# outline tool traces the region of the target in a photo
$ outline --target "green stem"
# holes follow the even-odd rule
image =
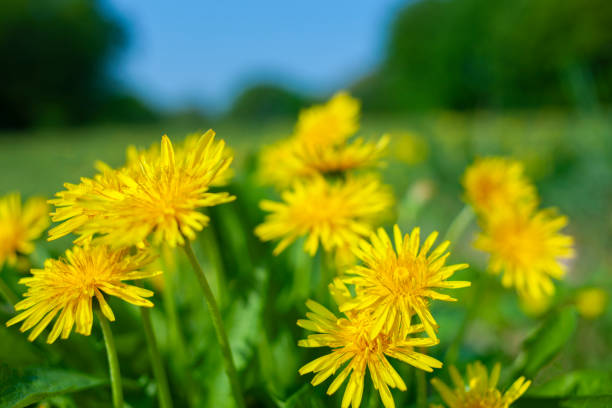
[[[7,302],[12,306],[13,306],[18,302],[18,298],[15,294],[10,288],[4,281],[0,276],[0,292]]]
[[[141,307],[141,315],[150,357],[152,368],[158,387],[158,396],[160,408],[172,408],[173,405],[168,384],[167,375],[160,353],[155,336],[151,320],[151,312],[149,308]]]
[[[416,379],[417,393],[416,397],[417,401],[417,408],[427,408],[427,384],[425,371],[421,370],[422,369],[415,368],[416,372]]]
[[[471,207],[466,204],[453,220],[450,225],[445,236],[445,240],[451,241],[451,246],[455,244],[456,242],[461,236],[465,231],[474,218],[475,214]]]
[[[335,272],[335,268],[333,256],[333,252],[322,251],[320,255],[320,277],[318,293],[319,300],[322,302],[327,303],[330,297],[328,287],[334,278]]]
[[[207,257],[211,262],[216,274],[216,285],[213,286],[216,288],[216,297],[219,307],[223,310],[225,304],[225,300],[224,296],[227,283],[226,283],[224,267],[220,254],[221,254],[215,233],[211,225],[203,231],[204,236],[203,243],[203,248]]]
[[[224,360],[226,371],[229,378],[231,387],[236,403],[239,408],[245,408],[245,403],[242,395],[237,373],[234,362],[227,335],[218,306],[206,277],[191,247],[189,240],[186,240],[184,248],[188,258],[191,264],[202,289],[210,312],[217,339],[220,345]]]
[[[113,336],[112,333],[109,322],[100,310],[95,310],[102,330],[108,358],[113,405],[114,408],[124,408],[123,395],[120,371],[119,363]]]

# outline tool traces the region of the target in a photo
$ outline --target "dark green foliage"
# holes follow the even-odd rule
[[[386,59],[379,71],[355,86],[355,94],[364,97],[364,109],[379,110],[388,109],[397,110],[439,108],[470,109],[488,107],[509,108],[543,106],[565,106],[591,109],[598,103],[612,103],[612,32],[609,28],[612,24],[612,3],[605,0],[538,0],[497,1],[481,0],[424,0],[409,4],[396,18],[392,26]]]
[[[276,85],[261,84],[249,88],[239,95],[235,101],[228,115],[234,118],[247,119],[251,118],[268,119],[278,117],[295,117],[300,109],[308,105],[308,99],[296,93]]]
[[[121,92],[108,76],[108,62],[125,45],[125,34],[118,22],[102,12],[98,1],[82,0],[62,0],[46,1],[24,0],[3,0],[0,4],[0,77],[2,88],[0,95],[0,128],[17,128],[37,126],[74,124],[99,120],[115,119],[118,115],[122,120],[142,119],[152,116],[151,110],[140,103],[121,96]]]

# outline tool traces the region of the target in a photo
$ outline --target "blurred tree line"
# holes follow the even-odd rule
[[[95,121],[122,121],[149,120],[155,116],[154,112],[142,102],[115,84],[109,75],[109,63],[126,44],[126,36],[120,24],[102,12],[97,1],[83,0],[1,0],[0,5],[0,77],[2,84],[0,95],[0,128],[22,128],[36,126],[77,124]]]
[[[366,109],[384,110],[428,109],[442,107],[451,109],[512,108],[551,106],[590,108],[599,103],[609,104],[612,100],[612,2],[608,0],[524,0],[502,1],[480,0],[425,0],[412,3],[399,14],[392,25],[386,58],[379,70],[355,85],[354,91],[365,100]]]
[[[395,18],[391,26],[383,64],[375,71],[352,86],[353,94],[362,99],[365,112],[401,112],[414,110],[443,109],[467,110],[478,109],[505,109],[551,107],[589,110],[612,102],[612,0],[521,0],[505,1],[483,0],[422,0],[409,3]],[[256,109],[262,100],[269,102],[270,88],[261,93],[252,88],[237,100],[242,112]]]
[[[547,106],[583,109],[591,109],[612,103],[612,0],[421,0],[409,3],[395,18],[391,26],[383,62],[378,69],[352,86],[351,91],[362,100],[366,112],[399,112],[434,109],[498,109],[531,108]],[[0,95],[0,128],[20,128],[51,125],[68,125],[100,121],[117,122],[149,121],[159,116],[147,105],[114,82],[109,73],[109,65],[126,44],[126,34],[119,22],[102,12],[97,0],[1,0],[0,5],[0,77],[2,84]],[[299,109],[313,101],[307,97],[273,84],[260,84],[244,91],[237,99],[227,116],[256,118],[295,115]]]

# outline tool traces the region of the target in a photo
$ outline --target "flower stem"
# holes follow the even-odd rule
[[[119,364],[114,340],[109,322],[100,310],[95,310],[102,330],[108,358],[113,405],[114,408],[124,408],[122,385]]]
[[[13,306],[18,302],[18,298],[15,294],[10,288],[4,281],[0,276],[0,292],[7,302],[12,306]]]
[[[330,297],[328,288],[335,276],[335,268],[333,256],[333,253],[324,251],[320,255],[320,278],[318,292],[319,300],[322,302],[327,303]]]
[[[173,406],[172,399],[170,393],[166,372],[159,350],[155,336],[151,320],[150,309],[145,307],[140,307],[141,315],[150,357],[153,372],[157,383],[159,404],[160,408],[172,408]]]
[[[206,277],[191,247],[189,240],[186,240],[184,248],[188,258],[198,279],[206,300],[211,316],[217,339],[220,345],[224,360],[226,371],[229,378],[231,387],[236,403],[239,408],[246,408],[241,391],[235,366],[227,335],[218,306]]]
[[[450,241],[452,246],[459,239],[471,222],[475,216],[474,212],[470,206],[466,204],[453,220],[450,225],[445,236],[445,240]]]

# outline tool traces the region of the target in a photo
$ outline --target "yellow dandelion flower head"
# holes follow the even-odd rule
[[[480,362],[467,365],[467,384],[463,379],[455,367],[451,366],[449,370],[454,387],[453,390],[443,382],[436,378],[431,381],[443,400],[449,408],[507,408],[523,394],[524,394],[532,382],[521,377],[514,382],[506,392],[502,394],[497,388],[497,384],[499,379],[501,368],[500,363],[496,364],[489,375],[486,367]]]
[[[504,211],[498,211],[488,218],[474,244],[475,248],[490,253],[489,270],[496,274],[503,272],[502,283],[505,287],[515,287],[520,295],[528,299],[539,298],[546,295],[550,297],[554,292],[554,285],[551,278],[560,279],[564,276],[566,268],[564,262],[574,257],[573,238],[560,232],[568,223],[567,217],[558,215],[552,209],[536,211],[530,206]]]
[[[368,312],[375,324],[371,326],[371,336],[375,338],[380,332],[389,333],[395,331],[402,331],[410,327],[411,318],[416,314],[430,337],[436,338],[435,332],[438,326],[429,309],[430,300],[434,299],[448,301],[456,301],[451,296],[437,292],[438,288],[463,288],[471,285],[468,281],[447,281],[456,271],[468,268],[467,264],[444,265],[450,253],[446,251],[450,243],[446,240],[430,253],[438,234],[437,232],[430,234],[420,249],[420,228],[415,228],[403,237],[399,228],[396,224],[393,230],[394,234],[395,248],[385,230],[381,228],[370,236],[370,242],[363,240],[354,249],[355,254],[364,263],[349,270],[343,279],[345,283],[354,284],[360,295],[339,307],[342,312],[353,310]]]
[[[255,233],[262,241],[281,240],[273,252],[277,255],[298,238],[303,236],[307,238],[303,249],[313,257],[316,253],[320,243],[324,250],[328,252],[340,248],[350,247],[358,242],[359,238],[366,236],[372,231],[374,222],[383,216],[393,203],[393,197],[390,189],[373,176],[364,175],[331,182],[319,176],[309,180],[295,183],[293,188],[282,193],[282,202],[263,200],[260,205],[263,210],[270,212],[263,223],[256,228]]]
[[[466,200],[473,206],[476,212],[486,215],[495,212],[498,208],[511,207],[523,204],[530,204],[537,201],[536,193],[534,188],[525,177],[523,166],[519,161],[498,157],[490,157],[478,160],[467,169],[463,177],[462,183],[465,189]]]
[[[172,247],[184,244],[186,238],[194,240],[197,232],[208,224],[209,218],[197,209],[233,201],[234,197],[225,192],[215,193],[208,191],[212,181],[230,165],[232,159],[223,157],[224,142],[214,143],[214,132],[210,131],[199,139],[192,149],[177,157],[168,136],[163,136],[159,156],[150,162],[142,155],[139,165],[128,170],[111,170],[93,179],[83,179],[79,185],[66,185],[67,190],[56,194],[58,198],[51,201],[57,208],[52,217],[53,221],[64,222],[50,231],[50,239],[55,239],[72,232],[77,232],[82,236],[77,242],[86,242],[93,238],[99,243],[108,244],[118,247],[143,243],[151,235],[154,244],[166,243]]]
[[[339,144],[345,142],[347,138],[354,134],[359,128],[360,103],[345,92],[340,92],[335,95],[324,105],[316,105],[301,111],[296,126],[295,133],[295,137],[299,140],[312,146],[326,147],[326,146]]]
[[[160,156],[160,144],[154,143],[147,149],[139,149],[133,145],[128,146],[126,150],[126,163],[123,169],[130,171],[138,171],[142,159],[149,163],[159,160]],[[204,134],[198,132],[188,134],[183,142],[178,144],[174,149],[176,160],[180,160],[186,155],[197,148],[199,143],[207,143],[216,136],[214,132],[205,132]],[[214,179],[210,181],[210,186],[224,186],[228,184],[234,175],[232,167],[227,167],[217,173]],[[223,158],[232,161],[234,154],[233,150],[226,146],[223,150]],[[222,141],[213,141],[213,144],[218,144]]]
[[[381,158],[383,157],[390,140],[388,135],[384,135],[377,141],[366,142],[363,138],[358,138],[350,142],[338,145],[319,148],[305,144],[297,143],[295,149],[294,156],[299,163],[302,163],[303,172],[307,174],[310,173],[318,173],[322,174],[337,173],[357,169],[382,165]]]
[[[33,252],[34,246],[33,241],[40,236],[49,224],[48,207],[44,198],[32,197],[23,204],[19,193],[12,193],[0,198],[0,270],[5,262],[13,265],[17,260],[18,253],[27,254]]]
[[[66,251],[64,259],[55,260],[50,259],[45,262],[44,269],[31,269],[32,276],[20,279],[20,283],[28,287],[23,299],[15,305],[15,309],[22,312],[7,322],[7,327],[22,322],[20,330],[24,332],[31,329],[28,339],[33,342],[57,315],[58,316],[47,338],[47,343],[52,343],[61,335],[62,339],[67,339],[75,325],[76,332],[85,335],[90,335],[93,321],[92,301],[95,296],[103,313],[109,320],[114,321],[114,314],[105,299],[104,294],[117,297],[137,306],[150,307],[154,306],[147,298],[153,295],[151,291],[124,283],[124,281],[148,278],[158,275],[162,271],[143,271],[142,269],[154,259],[150,252],[142,250],[132,254],[129,249],[114,250],[107,246],[101,245],[83,248],[78,246]]]
[[[311,382],[315,387],[339,371],[326,392],[330,395],[335,393],[348,377],[348,382],[343,396],[341,408],[351,407],[356,408],[360,406],[367,371],[386,408],[395,407],[394,401],[389,388],[397,388],[405,392],[407,386],[387,358],[394,358],[430,373],[435,368],[441,368],[443,364],[434,358],[415,351],[414,347],[429,347],[437,344],[439,340],[423,337],[412,337],[408,336],[423,331],[423,325],[412,326],[402,334],[395,332],[391,334],[380,333],[374,338],[370,337],[371,327],[375,323],[366,313],[350,313],[340,318],[319,303],[309,300],[306,304],[310,312],[306,313],[307,319],[298,320],[299,326],[316,333],[310,335],[305,339],[299,341],[298,345],[302,347],[330,347],[331,352],[312,361],[300,368],[299,373],[303,375],[311,372],[316,374]],[[337,301],[343,301],[350,295],[336,283],[332,293]]]
[[[609,299],[609,295],[607,291],[601,288],[595,287],[580,289],[575,298],[575,303],[580,315],[588,319],[596,319],[605,313]]]
[[[299,179],[310,177],[316,174],[316,170],[308,166],[301,155],[298,152],[300,143],[291,137],[290,139],[285,139],[271,145],[264,147],[259,154],[258,177],[263,184],[272,185],[279,189],[284,189],[289,187]]]
[[[294,138],[283,140],[275,144],[262,149],[259,162],[259,178],[265,184],[273,185],[279,189],[287,188],[298,180],[312,177],[316,175],[336,174],[352,170],[378,166],[383,164],[381,160],[389,142],[389,137],[385,135],[377,141],[365,141],[359,138],[349,143],[324,147],[314,147]]]

